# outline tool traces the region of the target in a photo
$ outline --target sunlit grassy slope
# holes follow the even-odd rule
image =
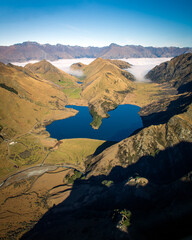
[[[79,84],[77,84],[78,79],[75,77],[57,68],[47,61],[45,60],[43,60],[34,64],[27,64],[25,67],[25,68],[30,70],[35,74],[42,78],[47,80],[53,82],[62,88],[67,97],[74,98],[79,98],[80,96],[81,88]]]
[[[62,163],[67,164],[71,164],[75,165],[80,166],[84,169],[84,164],[86,159],[88,156],[93,154],[99,146],[103,144],[105,141],[90,139],[64,139],[66,140],[62,140],[60,145],[59,145],[58,149],[52,151],[47,158],[45,162],[45,163],[50,164],[58,164]]]

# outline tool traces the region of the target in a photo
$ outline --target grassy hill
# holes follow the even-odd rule
[[[75,70],[79,70],[83,72],[81,98],[87,101],[89,105],[89,109],[93,118],[92,127],[97,128],[102,124],[102,119],[109,116],[107,112],[116,108],[120,103],[127,104],[134,104],[140,106],[144,106],[156,100],[161,99],[166,92],[167,95],[171,94],[172,89],[167,89],[159,84],[151,83],[141,83],[136,82],[134,76],[127,71],[123,70],[131,67],[130,63],[120,60],[114,60],[98,58],[87,66],[81,63],[72,64],[71,68]]]
[[[70,66],[71,69],[74,70],[82,70],[82,72],[87,65],[80,62],[76,63],[75,63]]]
[[[93,117],[93,121],[92,126],[96,128],[100,126],[101,122],[101,118],[107,117],[107,112],[115,108],[122,102],[125,97],[125,95],[133,90],[133,85],[132,81],[135,80],[132,74],[131,74],[126,71],[122,70],[115,64],[111,63],[111,61],[105,60],[101,58],[98,58],[87,66],[84,69],[85,78],[83,82],[83,86],[81,96],[89,101],[89,106],[90,112]]]
[[[27,69],[31,70],[33,73],[41,78],[45,79],[54,83],[61,87],[66,95],[73,98],[79,97],[79,94],[81,90],[79,85],[77,83],[78,79],[75,77],[57,68],[47,61],[46,60],[42,60],[42,61],[32,64],[28,64],[24,67]]]
[[[1,149],[0,154],[0,177],[9,172],[14,171],[16,167],[28,164],[33,164],[43,160],[43,158],[46,154],[45,148],[42,146],[43,134],[37,133],[44,130],[44,126],[47,122],[64,118],[75,113],[70,113],[68,109],[65,109],[67,99],[61,88],[51,82],[41,78],[26,68],[18,67],[10,64],[6,65],[1,63],[0,66],[0,127],[1,125],[0,134],[1,143],[0,146]],[[15,144],[15,142],[19,143],[21,144]],[[35,155],[39,155],[36,158]]]

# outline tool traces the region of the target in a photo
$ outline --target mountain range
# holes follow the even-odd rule
[[[68,59],[73,58],[84,58],[82,57],[91,58],[96,58],[101,57],[105,59],[108,58],[118,59],[125,58],[138,58],[145,57],[143,58],[162,57],[173,57],[177,56],[181,54],[192,52],[192,48],[188,47],[181,48],[177,47],[146,47],[133,45],[129,45],[121,46],[113,43],[108,46],[102,47],[90,47],[72,46],[59,44],[55,45],[45,44],[40,44],[36,42],[25,42],[9,46],[0,46],[0,61],[4,63],[15,62],[21,62],[33,60],[40,60],[44,59],[49,60]]]

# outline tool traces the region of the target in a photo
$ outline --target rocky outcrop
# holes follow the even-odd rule
[[[167,62],[161,64],[157,66],[147,73],[146,78],[150,79],[154,82],[161,83],[167,83],[174,87],[178,89],[179,92],[191,91],[192,89],[192,55],[191,53],[187,53],[174,58],[171,60]]]

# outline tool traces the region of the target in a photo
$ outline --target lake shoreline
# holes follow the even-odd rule
[[[52,122],[50,125],[46,126],[46,131],[49,132],[51,138],[54,138],[58,140],[76,138],[87,138],[108,141],[114,141],[118,142],[130,136],[134,131],[143,127],[142,120],[138,113],[141,108],[135,105],[127,104],[120,105],[115,109],[111,111],[109,118],[102,119],[102,123],[101,127],[97,130],[93,129],[90,125],[92,118],[89,111],[88,107],[86,106],[67,105],[66,108],[73,109],[79,111],[75,116],[71,117],[65,119]]]

